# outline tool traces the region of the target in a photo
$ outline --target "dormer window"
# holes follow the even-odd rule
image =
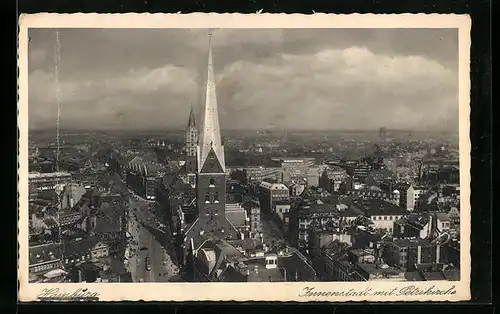
[[[212,179],[210,179],[209,183],[209,187],[215,187],[215,181],[212,177]]]

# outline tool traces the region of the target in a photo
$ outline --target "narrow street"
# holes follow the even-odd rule
[[[261,216],[262,230],[264,237],[264,241],[267,245],[271,245],[275,242],[279,242],[288,243],[288,242],[285,238],[284,233],[278,224],[271,218],[269,214],[264,214],[264,212]]]
[[[129,222],[129,231],[132,236],[132,245],[130,245],[129,269],[132,274],[133,282],[167,282],[170,278],[178,273],[178,269],[172,262],[168,254],[159,241],[143,223],[147,215],[142,211],[146,208],[140,209],[145,205],[141,201],[131,200],[131,216]],[[149,259],[150,270],[147,269],[147,260]]]
[[[124,194],[129,196],[129,206],[126,208],[128,217],[127,228],[130,235],[127,245],[126,253],[127,263],[127,269],[131,272],[133,282],[166,282],[173,276],[178,274],[178,269],[172,262],[170,257],[162,245],[161,237],[161,233],[157,232],[152,233],[148,226],[157,226],[159,223],[157,218],[151,213],[151,209],[154,203],[143,199],[132,193],[125,185],[125,183],[115,177],[113,179],[114,187]],[[150,270],[148,270],[147,263],[149,259]]]

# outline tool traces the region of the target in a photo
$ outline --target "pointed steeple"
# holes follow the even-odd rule
[[[194,113],[194,109],[192,103],[191,104],[191,105],[189,117],[188,124],[188,128],[191,127],[196,127],[196,123]]]
[[[216,91],[215,80],[213,70],[212,57],[211,38],[212,34],[209,32],[208,72],[207,76],[205,100],[205,106],[203,116],[203,124],[201,129],[201,133],[199,145],[199,165],[198,169],[201,171],[209,155],[212,156],[211,152],[212,150],[223,172],[225,170],[224,151],[221,139],[218,113]]]

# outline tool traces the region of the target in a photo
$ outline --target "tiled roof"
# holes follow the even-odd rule
[[[358,203],[357,206],[360,206],[363,211],[363,208],[368,215],[403,215],[408,213],[406,210],[396,205],[383,200],[377,199],[369,199]]]
[[[445,213],[443,213],[439,212],[441,213],[436,213],[436,217],[437,217],[439,221],[444,222],[450,221],[449,220],[449,216]]]
[[[261,246],[261,241],[257,239],[246,238],[242,240],[241,239],[235,240],[228,240],[227,242],[232,245],[236,247],[241,246],[242,249],[245,250],[252,250],[258,247],[259,246]]]
[[[419,271],[412,271],[410,272],[405,272],[404,276],[407,281],[425,281],[425,279]]]
[[[364,212],[360,209],[354,206],[349,206],[346,210],[340,211],[339,212],[339,216],[344,217],[356,217],[360,215],[364,215]]]
[[[46,262],[53,260],[61,259],[62,245],[59,243],[48,243],[50,244],[45,244],[34,246],[29,247],[29,265],[33,265]]]
[[[64,249],[64,253],[65,257],[71,256],[73,255],[80,256],[85,254],[89,252],[96,244],[100,242],[99,238],[95,236],[90,237],[79,240],[69,242],[65,244]]]
[[[460,279],[460,271],[456,269],[452,270],[444,270],[442,273],[446,280],[453,281],[459,281]]]
[[[118,225],[118,221],[115,222],[110,220],[109,218],[106,218],[101,215],[98,215],[96,221],[96,225],[94,231],[96,233],[102,233],[119,232],[120,230],[120,226]]]
[[[243,208],[243,210],[233,211],[235,210],[227,211],[225,213],[226,217],[230,223],[231,222],[235,227],[238,227],[245,226],[246,222],[246,212]]]
[[[288,189],[284,184],[278,183],[272,183],[264,181],[260,184],[260,188],[261,187],[268,189],[277,190],[288,190]]]
[[[223,271],[219,277],[218,281],[225,282],[246,282],[247,280],[246,276],[242,274],[241,273],[241,272],[237,270],[233,267],[229,266],[222,270]]]
[[[422,272],[422,274],[426,281],[431,281],[444,280],[446,279],[443,274],[439,271],[433,271],[431,272]]]
[[[347,194],[350,195],[363,197],[372,198],[377,198],[392,199],[393,195],[390,193],[388,193],[380,191],[368,189],[363,189],[359,190],[351,190],[347,191]]]

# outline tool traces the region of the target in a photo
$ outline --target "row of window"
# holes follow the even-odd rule
[[[210,203],[212,202],[211,197],[211,195],[208,191],[205,195],[205,203]],[[219,193],[217,192],[215,192],[213,196],[213,203],[219,203]]]
[[[76,259],[71,259],[71,260],[68,258],[65,259],[65,264],[72,263],[76,261],[77,262],[81,261],[85,261],[86,258],[90,258],[90,254],[86,254],[88,255],[82,255],[81,258],[82,259],[78,258],[75,260]]]
[[[58,264],[54,263],[47,263],[49,264],[40,265],[32,267],[31,266],[32,271],[36,273],[36,272],[47,271],[52,269]]]
[[[373,216],[372,219],[372,220],[376,221],[374,220],[396,220],[401,218],[401,216]]]

